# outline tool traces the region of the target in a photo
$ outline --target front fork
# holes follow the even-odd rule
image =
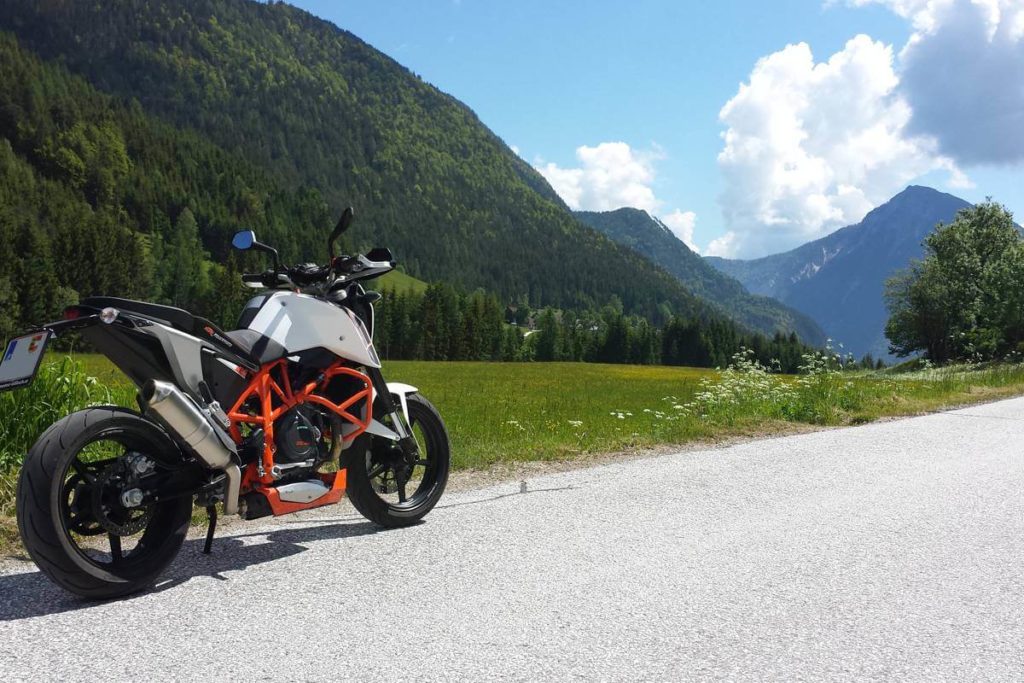
[[[393,427],[399,438],[398,443],[407,459],[414,461],[419,458],[418,448],[406,415],[407,408],[403,405],[398,405],[393,399],[380,368],[366,368],[366,373],[372,383],[376,398],[384,410],[385,414],[390,416]]]

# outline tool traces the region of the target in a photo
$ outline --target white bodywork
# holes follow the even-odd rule
[[[407,396],[418,391],[416,387],[407,384],[396,382],[389,382],[387,385],[388,390],[393,396],[397,398],[400,407],[407,424],[409,423],[409,416]]]
[[[267,300],[248,327],[282,345],[290,355],[315,348],[323,348],[343,358],[368,367],[379,368],[381,364],[365,326],[350,310],[336,306],[313,297],[292,292],[279,292],[268,295]]]
[[[396,382],[388,382],[387,387],[389,392],[395,399],[405,421],[406,426],[410,424],[407,396],[418,391],[416,387],[407,384]],[[399,434],[376,419],[373,419],[366,431],[371,434],[389,439],[397,442],[400,438]]]

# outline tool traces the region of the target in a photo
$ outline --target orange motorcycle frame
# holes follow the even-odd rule
[[[329,489],[328,493],[308,503],[282,501],[274,485],[274,421],[299,404],[311,403],[324,407],[354,428],[343,437],[346,446],[367,429],[372,419],[373,390],[370,378],[338,361],[325,369],[317,379],[295,390],[289,380],[287,359],[281,359],[264,365],[251,379],[249,384],[227,414],[231,421],[230,434],[238,445],[244,440],[239,426],[247,424],[264,431],[264,447],[257,467],[249,466],[245,468],[241,489],[241,493],[257,492],[266,497],[273,515],[277,516],[336,503],[343,497],[346,485],[346,470],[317,474]],[[323,394],[331,380],[340,376],[347,376],[361,383],[363,387],[339,403],[333,402]],[[255,398],[259,411],[245,411],[245,405]],[[363,417],[354,414],[353,408],[364,400]]]

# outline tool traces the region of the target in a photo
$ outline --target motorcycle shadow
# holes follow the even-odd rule
[[[0,575],[0,622],[11,621],[91,608],[118,602],[129,602],[140,597],[171,590],[186,583],[191,579],[205,576],[226,580],[223,573],[290,557],[307,551],[303,544],[326,540],[334,540],[375,534],[386,530],[369,522],[359,522],[344,524],[321,524],[305,527],[277,529],[269,532],[233,535],[216,538],[210,555],[202,554],[204,538],[187,539],[176,559],[153,588],[119,599],[107,601],[86,600],[68,593],[53,583],[40,571],[18,574]],[[246,542],[253,538],[265,539],[258,543]]]

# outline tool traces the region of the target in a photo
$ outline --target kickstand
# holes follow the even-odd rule
[[[208,505],[206,509],[209,521],[203,553],[207,555],[211,554],[212,545],[217,522],[217,510],[215,505]]]

